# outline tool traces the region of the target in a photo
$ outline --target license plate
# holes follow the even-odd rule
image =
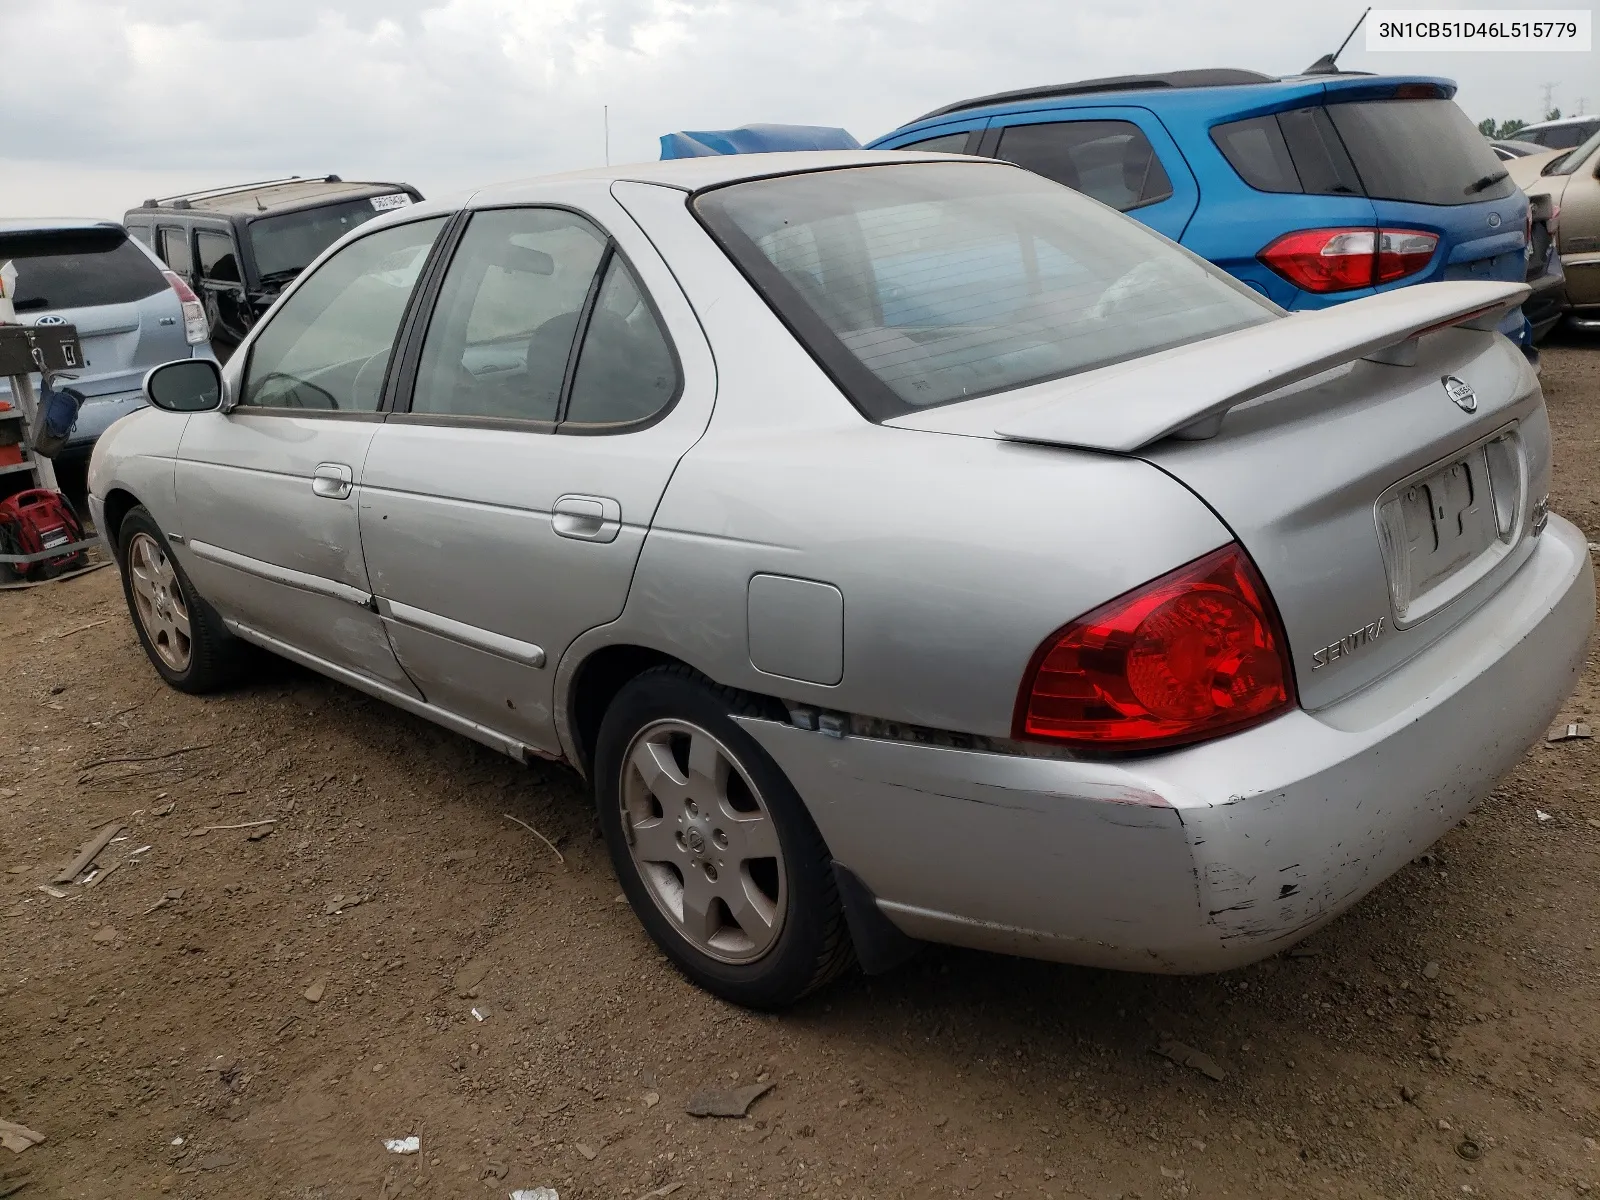
[[[1379,503],[1378,516],[1395,613],[1399,620],[1418,619],[1466,588],[1509,548],[1520,487],[1520,458],[1509,435],[1474,448],[1461,456],[1390,490]]]

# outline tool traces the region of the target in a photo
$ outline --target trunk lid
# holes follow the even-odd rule
[[[1219,516],[1255,561],[1277,604],[1289,640],[1301,702],[1309,710],[1327,706],[1376,680],[1444,634],[1502,585],[1532,550],[1531,534],[1549,486],[1549,432],[1537,379],[1519,351],[1504,337],[1484,330],[1527,293],[1520,284],[1430,284],[1288,318],[1068,379],[897,418],[894,425],[1133,454],[1179,480]]]
[[[1496,591],[1532,550],[1531,525],[1548,489],[1549,435],[1540,389],[1522,355],[1502,337],[1453,329],[1422,339],[1413,367],[1359,362],[1230,413],[1219,436],[1207,441],[1166,440],[1137,454],[1181,481],[1218,513],[1253,557],[1275,598],[1289,638],[1302,705],[1313,710],[1338,700],[1379,678],[1436,640]],[[1463,411],[1446,379],[1464,381],[1472,390],[1476,411]]]

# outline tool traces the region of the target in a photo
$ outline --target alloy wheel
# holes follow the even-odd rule
[[[788,887],[777,829],[758,787],[728,748],[703,728],[681,720],[658,720],[634,735],[624,755],[620,785],[623,829],[634,864],[650,896],[681,936],[702,953],[725,964],[750,963],[763,957],[778,940],[787,913]]]
[[[164,664],[175,672],[187,671],[192,653],[190,618],[174,567],[163,547],[149,534],[137,532],[129,543],[128,553],[131,588],[139,621],[151,645]]]

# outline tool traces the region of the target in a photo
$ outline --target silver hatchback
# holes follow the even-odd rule
[[[702,158],[568,175],[420,205],[363,226],[312,264],[226,366],[177,362],[146,380],[154,410],[119,424],[97,449],[89,477],[95,518],[121,565],[133,621],[156,669],[173,687],[204,692],[235,678],[248,642],[522,759],[564,761],[589,778],[621,885],[650,934],[691,979],[744,1005],[788,1004],[850,964],[883,970],[924,939],[1138,971],[1222,970],[1278,951],[1336,916],[1459,820],[1538,736],[1572,687],[1594,615],[1594,587],[1584,536],[1547,508],[1550,435],[1537,377],[1494,324],[1527,288],[1498,282],[1432,284],[1292,317],[1186,251],[1090,199],[1003,163],[898,152]]]

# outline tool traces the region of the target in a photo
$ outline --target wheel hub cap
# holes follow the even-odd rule
[[[139,532],[129,542],[127,570],[135,615],[152,649],[165,665],[175,671],[187,670],[192,652],[189,617],[176,577],[175,569],[161,545],[147,533]]]
[[[637,734],[626,751],[621,786],[622,818],[632,860],[652,900],[684,939],[701,952],[724,963],[749,963],[767,954],[780,936],[787,909],[787,882],[777,830],[763,798],[746,771],[724,744],[704,729],[687,722],[668,720],[651,724]]]

